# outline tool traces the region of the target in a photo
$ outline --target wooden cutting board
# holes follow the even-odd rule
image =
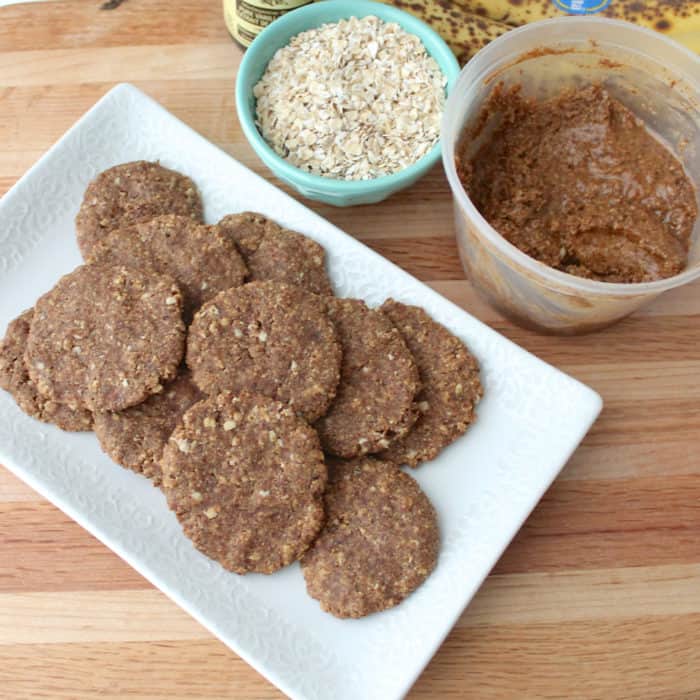
[[[304,202],[531,352],[594,387],[605,398],[604,412],[565,470],[536,509],[408,697],[413,699],[490,698],[534,698],[698,700],[700,689],[700,283],[666,295],[646,309],[607,331],[581,338],[548,338],[514,326],[480,300],[464,277],[455,247],[449,189],[440,167],[413,188],[380,205],[340,209]],[[12,700],[35,698],[241,698],[280,698],[279,692],[100,543],[0,467],[0,698]],[[0,193],[4,193],[69,126],[116,82],[131,81],[236,159],[270,178],[243,138],[234,111],[233,84],[241,53],[227,36],[218,0],[128,0],[115,10],[99,10],[100,0],[73,0],[0,7]]]

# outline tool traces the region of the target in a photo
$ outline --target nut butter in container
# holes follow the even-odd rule
[[[694,202],[700,210],[700,57],[659,33],[619,20],[581,16],[538,21],[507,32],[480,51],[463,70],[447,101],[440,138],[443,152],[443,161],[454,200],[457,241],[465,271],[473,286],[498,309],[523,325],[545,332],[570,335],[594,331],[618,321],[662,293],[700,279],[700,219],[694,211]],[[662,263],[665,254],[638,236],[642,229],[637,223],[643,216],[648,224],[659,220],[658,237],[669,242],[670,229],[663,235],[662,230],[676,222],[672,213],[680,203],[692,232],[679,237],[683,255],[681,264],[667,276],[641,277],[581,276],[561,261],[582,260],[565,244],[551,265],[522,251],[489,223],[465,191],[457,171],[459,154],[461,161],[472,160],[498,128],[508,107],[493,113],[494,119],[481,126],[479,116],[500,82],[506,90],[519,86],[523,97],[544,103],[572,89],[577,96],[591,86],[600,85],[631,113],[654,141],[655,150],[664,147],[675,164],[659,171],[660,179],[678,173],[671,192],[646,179],[652,172],[643,164],[628,168],[629,175],[604,182],[601,189],[602,206],[592,209],[592,200],[578,185],[564,190],[573,207],[567,223],[578,222],[576,246],[606,231],[611,232],[605,251],[614,252],[616,244],[626,245],[615,231],[626,237],[637,252],[654,250],[653,259]],[[537,201],[520,193],[503,201],[523,201],[522,216],[527,217],[526,205],[546,211],[553,192],[544,185],[537,191]],[[670,203],[648,210],[644,195],[632,184],[641,180],[655,195],[669,194]],[[618,200],[630,209],[616,208],[615,192],[607,189],[612,182],[623,183],[625,195]],[[586,207],[597,217],[604,217],[605,225],[597,228],[584,223]],[[618,215],[626,213],[636,221],[628,226],[615,228]],[[589,123],[583,130],[591,140],[605,132]],[[632,131],[614,120],[613,127],[623,141]],[[644,148],[631,147],[633,158],[648,156]],[[636,264],[637,258],[624,255],[619,262]],[[562,156],[581,156],[578,148],[566,155],[566,148],[561,148]],[[594,164],[584,159],[588,174],[596,173]],[[542,133],[549,139],[555,132],[547,127]],[[605,154],[614,167],[621,162]],[[596,102],[596,108],[604,112],[603,102]],[[687,197],[676,197],[683,190]],[[550,229],[541,229],[544,237]]]
[[[233,39],[243,47],[247,48],[260,32],[269,24],[280,16],[292,10],[311,3],[314,0],[223,0],[224,16],[227,28]]]

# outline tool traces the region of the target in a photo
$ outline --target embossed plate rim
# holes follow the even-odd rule
[[[244,208],[258,209],[321,242],[327,248],[331,277],[339,293],[360,296],[375,305],[387,296],[424,306],[435,318],[466,340],[481,362],[486,391],[475,426],[431,464],[411,472],[436,505],[443,535],[440,562],[428,581],[398,608],[357,621],[341,621],[323,613],[305,593],[298,564],[270,577],[236,577],[196,552],[180,531],[161,494],[140,477],[116,466],[101,454],[93,435],[68,435],[23,416],[6,393],[0,391],[0,461],[113,550],[290,697],[308,700],[326,698],[330,687],[338,700],[360,697],[387,700],[403,696],[430,659],[507,545],[596,418],[603,403],[594,391],[529,354],[238,163],[135,88],[125,84],[113,88],[44,155],[0,201],[0,328],[80,261],[71,225],[86,183],[98,171],[114,163],[141,158],[156,158],[191,175],[203,191],[207,221]]]

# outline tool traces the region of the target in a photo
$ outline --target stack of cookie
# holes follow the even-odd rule
[[[358,617],[396,605],[419,585],[436,565],[439,541],[435,510],[414,480],[398,467],[429,461],[469,427],[482,392],[477,363],[462,342],[418,308],[390,300],[373,310],[359,300],[335,298],[325,268],[325,252],[319,244],[254,213],[232,214],[215,225],[203,224],[201,199],[192,180],[158,164],[140,161],[116,166],[99,175],[88,187],[76,221],[78,243],[86,263],[65,277],[30,310],[11,323],[0,349],[0,383],[26,413],[67,430],[95,430],[104,451],[120,464],[144,475],[161,487],[187,535],[198,549],[235,573],[269,573],[300,559],[310,594],[337,617]]]

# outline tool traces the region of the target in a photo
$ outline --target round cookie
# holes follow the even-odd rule
[[[221,231],[236,242],[249,268],[251,281],[261,281],[272,280],[297,285],[317,294],[332,295],[333,291],[325,267],[325,252],[322,246],[315,241],[297,232],[282,228],[273,222],[254,212],[247,212],[237,215],[230,215],[221,220],[218,225]]]
[[[31,323],[34,311],[30,308],[10,323],[5,336],[0,345],[0,387],[11,394],[20,408],[27,414],[44,422],[53,424],[65,431],[88,431],[92,429],[93,421],[92,413],[86,410],[68,406],[41,395],[30,378],[24,362],[24,356]]]
[[[395,606],[417,588],[428,576],[436,565],[439,546],[439,532],[434,508],[415,480],[391,463],[365,457],[360,459],[331,466],[325,496],[326,522],[320,534],[301,562],[308,593],[320,602],[322,609],[340,618],[357,618]]]
[[[286,229],[266,234],[257,249],[247,259],[251,280],[273,280],[297,285],[311,292],[322,295],[332,295],[333,291],[325,267],[325,251],[321,245],[300,233]]]
[[[102,172],[88,185],[79,211],[76,218],[76,225],[78,245],[85,260],[90,254],[93,246],[110,231],[166,213],[184,215],[196,221],[202,221],[202,203],[196,187],[191,179],[173,170],[167,169],[156,162],[136,161],[118,165]]]
[[[398,329],[403,337],[417,364],[423,388],[415,398],[420,414],[410,433],[393,444],[378,456],[400,464],[407,464],[414,467],[437,456],[441,450],[463,434],[475,419],[475,407],[484,393],[480,382],[478,364],[463,342],[430,317],[422,308],[406,305],[389,299],[380,308]]]
[[[171,278],[151,272],[97,263],[82,266],[62,278],[51,291],[42,296],[36,304],[26,348],[25,359],[30,377],[42,394],[60,403],[86,408],[94,412],[122,410],[145,400],[148,396],[161,390],[161,383],[175,377],[183,355],[185,331],[181,316],[182,300],[178,287]]]
[[[327,413],[315,423],[324,451],[345,458],[360,456],[388,448],[391,443],[407,434],[417,417],[414,399],[420,387],[419,374],[412,356],[399,332],[381,311],[369,309],[363,301],[352,299],[328,299],[329,314],[335,325],[343,352],[340,381],[336,396]]]
[[[282,230],[278,224],[259,213],[249,211],[228,215],[222,218],[217,225],[222,233],[234,241],[245,260],[256,251],[267,233],[275,233]]]
[[[317,435],[313,429],[289,408],[274,400],[255,394],[223,392],[198,403],[185,413],[166,446],[163,457],[163,490],[185,533],[199,550],[229,570],[242,574],[248,572],[271,573],[297,560],[317,535],[323,522],[323,495],[327,474]]]
[[[222,292],[203,306],[196,315],[189,329],[187,353],[187,363],[199,388],[207,394],[213,394],[223,390],[255,392],[273,398],[291,406],[310,423],[325,413],[335,395],[340,373],[341,351],[333,324],[327,315],[325,299],[297,287],[276,282],[255,282]]]
[[[148,267],[159,273],[171,275],[183,293],[185,310],[190,313],[222,290],[242,285],[247,273],[247,268],[234,243],[218,231],[217,227],[201,224],[185,216],[166,214],[132,226],[114,230],[93,246],[86,258],[87,262],[99,260],[129,267]]]
[[[204,397],[191,380],[189,372],[183,371],[176,379],[164,386],[162,392],[151,396],[144,402],[120,412],[103,412],[95,415],[95,431],[104,452],[120,465],[150,478],[156,486],[160,484],[162,475],[160,463],[164,447],[183,414],[193,405]]]

